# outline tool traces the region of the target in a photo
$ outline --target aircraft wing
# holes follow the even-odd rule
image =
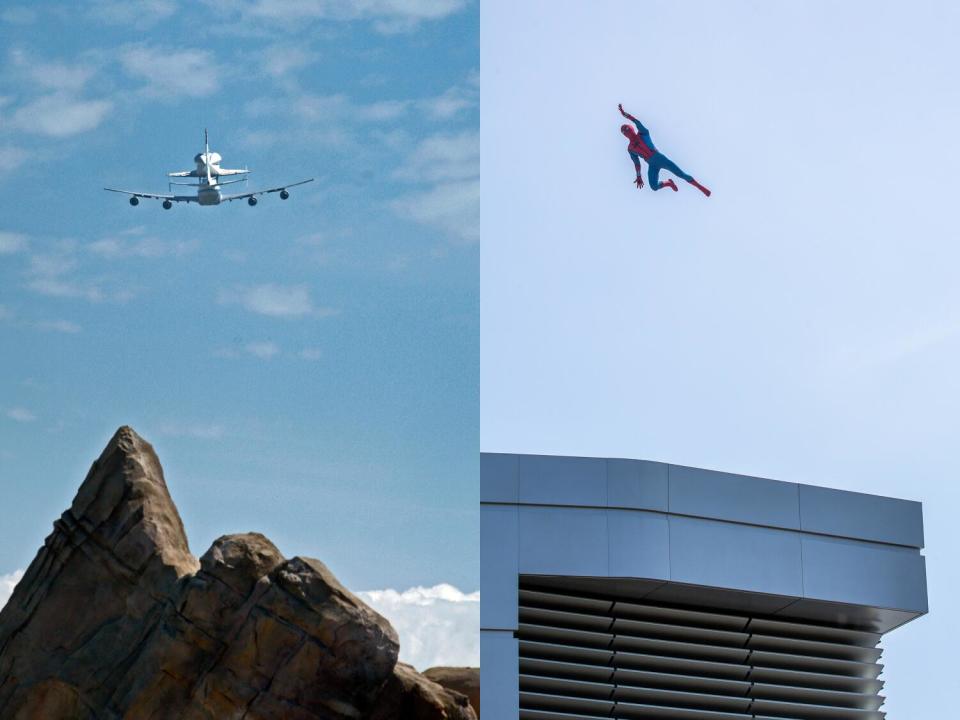
[[[223,195],[221,198],[221,202],[226,201],[230,201],[248,198],[255,196],[269,193],[280,192],[292,187],[312,182],[314,178],[309,179],[269,189],[255,191],[246,193],[230,195]]]
[[[221,168],[216,174],[218,176],[226,176],[233,175],[248,174],[250,171],[246,169],[225,169]]]
[[[159,194],[143,193],[118,189],[108,188],[104,188],[104,190],[115,192],[141,198],[149,199],[168,200],[174,202],[197,202],[197,196],[182,196],[166,194]]]
[[[168,177],[199,177],[199,176],[196,170],[191,170],[189,171],[185,171],[168,173]]]

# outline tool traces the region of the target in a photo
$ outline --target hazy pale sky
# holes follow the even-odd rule
[[[155,445],[196,555],[222,533],[256,530],[268,535],[285,554],[319,557],[352,589],[395,593],[394,619],[407,597],[428,596],[436,616],[454,618],[463,632],[476,627],[478,577],[479,9],[472,0],[423,0],[378,2],[250,0],[3,3],[0,24],[0,604],[16,570],[25,568],[117,426],[128,423]],[[284,203],[274,193],[252,208],[241,202],[212,208],[179,205],[169,212],[146,200],[135,209],[103,186],[167,193],[167,172],[188,169],[202,146],[204,126],[225,167],[251,167],[250,190],[316,176]],[[478,662],[469,643],[457,662]],[[430,653],[420,648],[416,661],[429,662]]]
[[[954,704],[952,659],[960,634],[951,609],[960,591],[960,499],[957,419],[960,414],[960,297],[955,160],[958,155],[960,6],[947,0],[906,5],[892,2],[574,2],[481,3],[482,59],[481,446],[482,450],[646,458],[920,500],[924,503],[931,614],[884,639],[889,717],[942,717]],[[616,103],[643,119],[660,149],[715,192],[709,200],[680,180],[680,193],[636,191]]]

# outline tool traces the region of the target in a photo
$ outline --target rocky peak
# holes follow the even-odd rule
[[[190,553],[182,522],[168,491],[154,448],[128,427],[121,427],[91,468],[69,510],[65,511],[0,614],[0,720],[133,720],[217,720],[221,718],[313,720],[476,720],[466,698],[397,663],[399,643],[392,625],[348,591],[321,561],[297,557],[287,560],[267,538],[257,532],[219,537],[199,562]]]

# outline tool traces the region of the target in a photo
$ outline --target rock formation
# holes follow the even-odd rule
[[[480,668],[460,667],[435,667],[424,671],[422,675],[445,688],[467,696],[478,718],[480,717]]]
[[[89,472],[70,509],[65,511],[0,614],[0,720],[273,720],[476,720],[466,696],[446,689],[398,662],[399,640],[390,623],[345,589],[320,561],[304,558],[285,559],[267,537],[254,533],[220,537],[199,561],[190,554],[184,529],[152,447],[127,426],[118,431]]]

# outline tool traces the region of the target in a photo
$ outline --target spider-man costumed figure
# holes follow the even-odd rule
[[[712,192],[699,183],[690,175],[686,173],[671,160],[656,149],[650,137],[650,133],[635,117],[624,111],[621,103],[618,107],[622,115],[634,123],[636,131],[627,124],[621,125],[621,132],[629,139],[628,151],[636,169],[636,178],[634,182],[640,190],[643,186],[641,156],[648,164],[648,178],[651,189],[655,191],[664,187],[670,187],[675,193],[678,189],[673,180],[659,181],[659,174],[661,169],[665,169],[690,183],[709,197]]]

